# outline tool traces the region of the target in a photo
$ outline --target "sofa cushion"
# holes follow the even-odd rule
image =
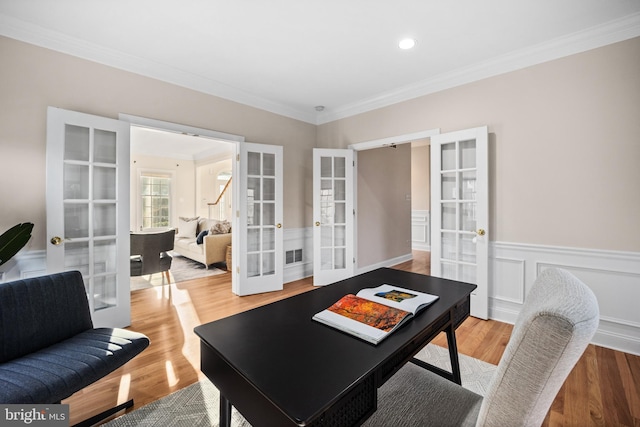
[[[82,332],[71,338],[0,365],[0,402],[6,404],[55,403],[67,398],[76,391],[91,384],[131,359],[149,345],[149,339],[142,334],[122,329],[100,328]]]
[[[199,218],[196,232],[196,236],[204,230],[209,230],[210,226],[210,221],[216,221],[214,220],[210,220],[206,218]]]
[[[0,363],[3,363],[72,337],[93,327],[83,279],[80,272],[72,271],[0,284]]]
[[[180,251],[181,249],[184,251],[189,251],[194,252],[198,254],[204,254],[204,244],[198,245],[196,239],[197,238],[176,238],[174,245],[174,250],[183,255],[189,255]]]

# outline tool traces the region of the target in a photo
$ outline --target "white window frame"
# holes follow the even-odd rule
[[[176,202],[175,188],[176,176],[175,171],[158,169],[143,168],[138,170],[138,175],[137,184],[135,189],[136,195],[136,207],[137,231],[149,232],[163,230],[171,227],[174,223],[175,204]],[[142,193],[143,177],[151,175],[156,176],[164,176],[170,179],[169,198],[169,223],[168,227],[148,228],[143,228],[143,212]]]

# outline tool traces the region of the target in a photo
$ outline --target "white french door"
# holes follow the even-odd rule
[[[313,206],[314,230],[313,237],[314,259],[314,285],[319,286],[329,284],[353,276],[354,270],[354,207],[353,203],[354,195],[354,159],[353,150],[347,149],[313,149]]]
[[[239,240],[232,247],[235,270],[233,274],[239,279],[233,281],[233,292],[239,295],[246,295],[274,291],[283,289],[283,230],[282,226],[283,210],[283,147],[278,146],[250,143],[241,143],[240,148],[239,169]]]
[[[94,325],[102,327],[124,327],[130,324],[129,247],[129,124],[121,121],[50,107],[47,114],[46,200],[47,216],[47,271],[51,273],[78,269],[83,275]]]
[[[488,319],[488,179],[488,132],[486,126],[437,135],[431,137],[431,200],[432,220],[431,275],[476,284],[477,288],[471,295],[471,316]]]

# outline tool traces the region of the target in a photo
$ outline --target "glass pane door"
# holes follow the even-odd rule
[[[282,147],[269,145],[245,143],[241,147],[240,175],[241,189],[240,206],[241,246],[238,254],[244,260],[239,264],[240,270],[240,282],[234,292],[240,295],[245,295],[283,289],[282,216]]]
[[[325,285],[352,276],[353,270],[353,152],[349,150],[336,150],[314,149],[314,216],[315,220],[314,233],[314,285]]]
[[[47,160],[47,229],[51,240],[47,252],[47,266],[49,272],[79,270],[83,275],[94,324],[101,326],[128,326],[130,322],[128,254],[129,206],[129,127],[126,123],[80,113],[51,108],[48,113]]]
[[[431,137],[432,215],[432,231],[431,275],[476,284],[478,287],[472,295],[472,315],[482,318],[488,318],[488,239],[487,232],[488,216],[487,129],[483,127]]]

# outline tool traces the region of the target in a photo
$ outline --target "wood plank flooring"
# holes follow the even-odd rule
[[[192,331],[195,326],[314,289],[310,278],[286,284],[282,292],[240,297],[232,294],[230,288],[230,274],[225,274],[202,279],[132,292],[132,329],[146,334],[151,340],[151,346],[123,367],[63,402],[70,404],[71,425],[132,397],[136,400],[134,409],[158,399],[204,378],[199,369],[199,340]],[[553,404],[543,426],[640,426],[640,357],[596,346],[590,345],[564,384]],[[511,333],[511,325],[491,320],[487,321],[469,317],[456,332],[459,352],[498,365]],[[416,251],[413,260],[400,264],[394,268],[426,274],[430,272],[429,253]],[[446,347],[446,336],[440,335],[433,343]]]

